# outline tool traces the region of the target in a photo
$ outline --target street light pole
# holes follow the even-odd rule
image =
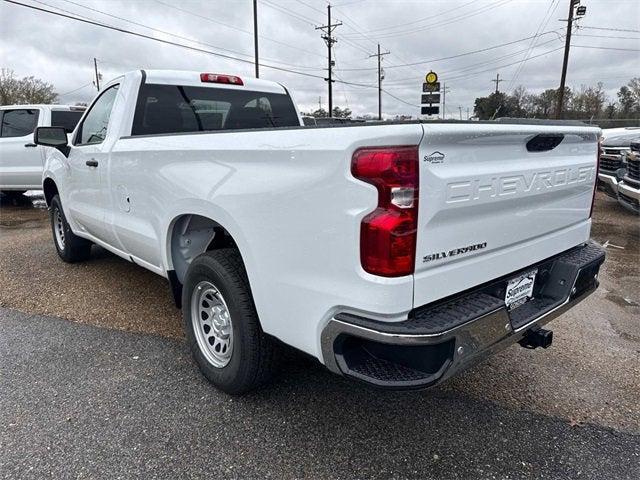
[[[254,27],[254,40],[255,62],[255,77],[259,79],[259,59],[258,36],[258,30],[257,7],[257,0],[253,0],[253,5]]]
[[[565,85],[568,62],[570,47],[572,29],[574,10],[574,6],[581,0],[569,0],[569,12],[567,22],[567,30],[566,34],[564,54],[560,85],[557,97],[556,116],[557,119],[562,118],[563,103],[565,90]]]

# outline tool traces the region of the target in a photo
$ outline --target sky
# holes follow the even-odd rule
[[[385,55],[382,61],[384,72],[382,104],[383,116],[418,115],[424,75],[432,69],[446,86],[446,118],[466,118],[477,96],[486,96],[495,89],[496,74],[500,75],[499,91],[510,92],[521,84],[533,93],[559,86],[567,15],[569,0],[332,0],[332,23],[342,23],[335,28],[333,104],[351,109],[355,115],[377,115],[378,103],[376,54],[378,42]],[[54,85],[61,103],[89,102],[95,94],[93,58],[97,59],[103,83],[131,69],[180,69],[254,76],[253,0],[15,0],[22,3],[102,23],[203,50],[197,51],[142,38],[0,1],[0,67],[11,69],[19,76],[36,76]],[[258,0],[260,78],[281,82],[289,89],[303,112],[327,107],[327,48],[317,27],[327,24],[327,0]],[[574,28],[566,85],[575,88],[602,82],[609,100],[614,100],[618,88],[640,73],[640,0],[580,0],[587,11]]]

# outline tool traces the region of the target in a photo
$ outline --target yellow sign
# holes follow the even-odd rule
[[[426,83],[431,84],[433,84],[437,82],[438,78],[437,74],[435,72],[431,71],[430,72],[426,74],[425,79]]]

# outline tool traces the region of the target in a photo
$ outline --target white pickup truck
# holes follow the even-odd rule
[[[181,305],[188,342],[200,370],[220,389],[238,395],[264,382],[275,368],[279,341],[309,353],[334,372],[382,387],[415,389],[432,386],[514,342],[530,348],[549,346],[552,333],[540,327],[595,291],[605,251],[589,240],[597,167],[599,129],[571,123],[469,122],[405,122],[305,128],[287,89],[277,83],[220,74],[168,71],[135,71],[111,81],[89,107],[68,143],[63,129],[37,128],[34,142],[51,147],[43,177],[43,189],[50,211],[54,243],[61,258],[70,263],[88,258],[93,243],[168,279],[177,304]]]
[[[28,190],[42,188],[42,175],[45,156],[44,149],[33,143],[33,131],[38,126],[57,126],[65,128],[68,132],[72,132],[84,111],[84,107],[61,105],[13,105],[0,107],[0,192],[9,195],[19,195]]]

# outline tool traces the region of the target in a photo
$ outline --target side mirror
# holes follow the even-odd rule
[[[68,156],[70,149],[66,131],[64,127],[36,127],[34,134],[34,143],[38,145],[53,147],[59,150],[66,156]]]

